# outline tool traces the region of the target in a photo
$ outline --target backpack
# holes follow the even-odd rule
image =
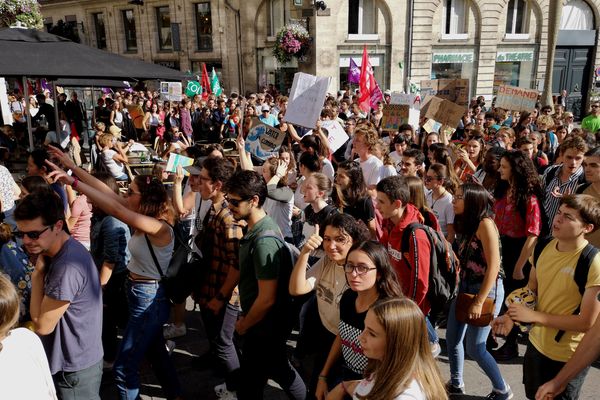
[[[460,263],[450,244],[441,232],[419,223],[410,223],[404,230],[401,241],[401,249],[409,249],[409,241],[416,229],[420,229],[424,231],[431,245],[431,253],[429,277],[429,286],[427,294],[427,298],[431,306],[431,315],[435,317],[445,309],[450,301],[456,297],[458,292],[459,281]],[[415,248],[416,264],[418,268],[418,253]]]
[[[278,241],[282,243],[288,255],[291,267],[293,268],[299,258],[300,252],[297,247],[289,243],[284,240],[281,233],[274,230],[266,230],[261,232],[254,240],[250,250],[250,255],[252,255],[255,247],[255,242],[261,239],[269,237],[277,239]]]
[[[600,250],[590,243],[588,243],[579,256],[574,273],[574,280],[582,297],[584,293],[589,271],[589,270],[594,259]],[[538,239],[533,252],[533,265],[537,270],[537,260],[545,248],[551,241],[553,237],[546,237],[548,238]],[[560,341],[565,332],[564,330],[559,330],[555,337],[556,343]],[[579,304],[572,314],[573,315],[579,314],[581,304]]]

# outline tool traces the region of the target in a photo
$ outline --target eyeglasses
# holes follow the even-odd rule
[[[374,267],[369,267],[363,264],[361,264],[353,265],[348,263],[344,265],[344,272],[348,274],[355,272],[357,276],[358,275],[360,276],[364,275],[370,271],[378,268]]]
[[[133,189],[132,188],[128,188],[127,192],[126,192],[128,197],[129,196],[130,196],[134,194],[141,195],[141,192],[137,192],[133,191]]]
[[[235,199],[228,197],[230,196],[225,196],[226,199],[229,203],[230,204],[235,207],[239,207],[239,205],[243,202],[250,200],[252,197],[240,199]]]
[[[52,226],[52,225],[48,226],[44,229],[40,231],[30,231],[28,232],[14,231],[13,234],[16,238],[22,239],[25,236],[33,240],[35,240],[39,239],[41,235],[49,229],[53,227]]]

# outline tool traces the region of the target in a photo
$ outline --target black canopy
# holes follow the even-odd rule
[[[24,76],[38,78],[83,78],[106,79],[133,80],[156,79],[178,81],[185,79],[183,72],[158,65],[122,56],[73,42],[67,39],[41,31],[31,29],[11,28],[0,29],[0,76],[9,77]]]

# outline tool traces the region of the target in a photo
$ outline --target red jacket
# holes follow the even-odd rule
[[[401,241],[404,230],[408,224],[415,222],[423,224],[424,218],[416,207],[411,204],[407,204],[401,221],[394,226],[389,219],[384,221],[383,234],[381,241],[387,248],[392,265],[394,268],[405,295],[415,301],[426,316],[430,310],[430,305],[426,297],[428,291],[431,245],[424,231],[420,229],[414,230],[408,249],[400,249]]]

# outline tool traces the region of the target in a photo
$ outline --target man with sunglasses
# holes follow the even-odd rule
[[[236,323],[235,330],[242,339],[239,378],[239,384],[237,395],[240,400],[262,399],[264,388],[269,377],[277,382],[292,400],[306,399],[306,388],[302,379],[287,359],[286,342],[297,314],[293,312],[291,297],[288,291],[289,280],[293,265],[279,227],[270,216],[266,215],[263,207],[268,192],[266,183],[261,175],[254,171],[244,170],[234,174],[226,184],[224,189],[227,194],[228,206],[236,220],[248,222],[247,232],[240,241],[239,258],[239,292],[242,315]]]
[[[591,113],[582,120],[581,127],[584,131],[594,134],[600,129],[600,102],[594,101],[591,105]]]
[[[14,214],[18,230],[13,234],[23,240],[23,245],[30,257],[37,258],[36,266],[31,278],[31,294],[30,313],[35,331],[42,339],[59,399],[100,399],[99,394],[102,372],[103,351],[101,338],[102,328],[102,294],[98,271],[89,252],[67,232],[62,202],[58,196],[34,192],[22,200],[16,208]]]

